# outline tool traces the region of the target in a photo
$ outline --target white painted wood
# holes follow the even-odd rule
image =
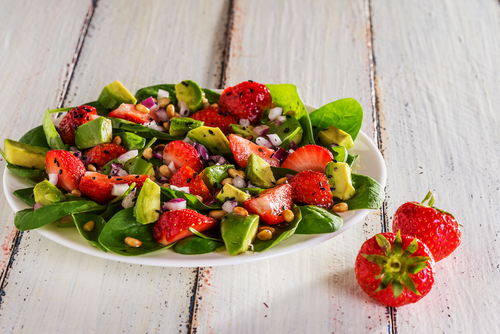
[[[279,258],[245,265],[209,268],[203,268],[200,272],[193,326],[197,333],[286,333],[365,332],[386,333],[390,327],[390,319],[387,308],[375,303],[360,290],[354,276],[354,261],[361,244],[381,230],[380,212],[374,212],[360,224],[339,237],[313,248]],[[264,83],[295,83],[304,101],[310,104],[319,106],[343,97],[354,97],[361,103],[365,111],[364,131],[373,136],[373,127],[364,1],[319,1],[309,2],[295,1],[279,2],[257,1],[236,1],[226,85],[233,85],[248,79]]]
[[[498,90],[500,83],[499,67],[500,9],[498,1],[447,1],[408,1],[400,2],[372,1],[374,48],[376,62],[377,94],[380,104],[382,138],[385,157],[388,169],[388,214],[391,219],[398,206],[409,200],[422,200],[429,187],[437,194],[436,206],[455,215],[462,228],[462,244],[452,256],[438,263],[434,289],[419,303],[397,309],[396,324],[399,333],[496,333],[500,325],[498,311],[500,250],[498,246],[500,187],[498,173],[500,136],[498,130],[500,123],[498,108],[500,101]]]

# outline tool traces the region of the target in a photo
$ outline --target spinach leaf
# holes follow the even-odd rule
[[[139,102],[152,96],[152,97],[157,98],[158,94],[158,90],[161,89],[169,92],[169,98],[171,102],[175,106],[177,101],[176,97],[175,88],[175,84],[158,84],[160,85],[155,85],[142,88],[137,91],[135,95],[136,98]]]
[[[352,167],[354,163],[359,157],[359,155],[354,155],[348,154],[346,161],[347,164],[352,168]]]
[[[71,213],[78,213],[95,211],[107,208],[91,201],[72,201],[70,202],[62,202],[44,206],[34,211],[31,209],[23,210],[16,213],[14,220],[14,224],[19,231],[24,231],[38,228],[57,220]]]
[[[353,187],[354,187],[356,191],[354,196],[351,199],[344,201],[348,206],[348,210],[369,209],[379,209],[382,205],[385,198],[384,191],[379,183],[375,180],[367,176],[353,173],[351,175]]]
[[[355,140],[361,128],[363,117],[363,110],[360,104],[355,99],[349,98],[345,98],[327,104],[309,114],[314,134],[314,138],[316,138],[321,130],[327,129],[328,127],[332,125],[346,132],[351,136],[353,141]]]
[[[303,130],[303,137],[300,145],[315,144],[311,122],[309,115],[302,102],[298,94],[296,86],[291,84],[269,84],[265,86],[269,89],[273,102],[275,102],[284,109],[284,113],[290,110],[295,111],[296,118],[300,123]]]
[[[296,234],[311,234],[330,233],[334,232],[338,230],[342,227],[343,223],[343,219],[333,211],[322,208],[312,205],[308,205],[304,206],[300,206],[300,210],[302,214],[302,220],[299,226],[296,231]]]
[[[112,120],[112,125],[113,129],[117,129],[131,132],[144,138],[152,138],[156,137],[157,139],[170,141],[177,140],[181,140],[184,138],[173,136],[165,132],[161,132],[138,124],[121,119],[109,117],[108,119]]]
[[[107,116],[109,113],[108,109],[102,105],[99,101],[94,101],[86,103],[83,105],[91,106],[95,108],[98,115],[103,116]]]
[[[341,162],[343,163],[347,161],[348,154],[346,148],[342,146],[335,146],[333,147],[328,147],[327,149],[332,153],[335,160],[337,160],[337,162]]]
[[[181,240],[175,244],[173,248],[174,252],[187,255],[195,255],[208,253],[213,252],[224,245],[223,241],[218,241],[206,239],[196,236],[191,236]]]
[[[48,176],[44,170],[41,170],[24,167],[11,164],[7,162],[7,167],[10,171],[19,176],[24,178],[28,178],[36,182],[37,183],[44,180],[46,178],[48,178]]]
[[[34,128],[29,131],[23,135],[19,141],[19,142],[27,144],[34,146],[50,149],[50,147],[47,141],[44,130],[42,125],[39,126]]]
[[[278,180],[283,177],[284,177],[288,174],[294,175],[294,176],[299,173],[298,172],[294,170],[280,167],[271,167],[272,172],[276,180]]]
[[[145,224],[138,223],[133,215],[133,207],[122,210],[112,217],[105,226],[99,236],[98,240],[100,244],[110,251],[117,254],[127,256],[135,256],[149,253],[168,248],[170,246],[164,247],[153,239],[153,230],[154,224]],[[127,236],[139,240],[143,243],[141,247],[130,247],[124,241]]]
[[[31,206],[33,206],[35,203],[34,195],[33,191],[34,187],[29,187],[31,188],[19,189],[14,191],[13,193],[17,198],[21,200],[25,203]]]
[[[257,195],[266,190],[267,189],[257,188],[237,188],[251,195]]]
[[[207,205],[200,201],[194,195],[186,193],[181,191],[176,191],[168,188],[162,187],[161,188],[162,199],[161,197],[162,202],[165,202],[175,198],[182,198],[186,200],[186,206],[191,209],[203,211],[210,210],[217,210],[222,208],[222,204],[218,202],[214,202],[212,205]]]
[[[207,99],[210,104],[214,103],[218,103],[221,94],[213,91],[209,89],[203,88],[202,89],[205,94],[206,99]]]
[[[136,184],[134,181],[133,183],[131,183],[128,189],[120,196],[115,198],[108,203],[107,208],[104,213],[100,214],[100,217],[107,221],[108,220],[110,219],[120,211],[124,209],[123,208],[121,204],[124,198],[135,188]]]
[[[44,115],[43,122],[43,128],[46,138],[48,144],[51,149],[56,150],[66,150],[65,144],[63,142],[60,136],[55,127],[51,118],[51,114],[49,109],[47,109]]]
[[[253,241],[254,250],[257,252],[261,252],[270,248],[293,235],[296,231],[302,218],[301,211],[295,204],[292,208],[295,217],[293,221],[285,225],[286,224],[279,224],[284,226],[273,225],[273,228],[275,228],[275,232],[270,240],[261,240],[257,238]]]
[[[101,232],[106,224],[105,220],[99,216],[90,214],[71,214],[71,215],[79,233],[84,238],[92,245],[100,249],[105,252],[107,252],[106,248],[99,243],[98,239]],[[86,231],[83,226],[90,221],[94,221],[95,225],[92,231]]]

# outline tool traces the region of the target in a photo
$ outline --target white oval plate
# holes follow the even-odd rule
[[[76,228],[59,228],[54,224],[50,224],[35,230],[40,234],[57,243],[80,252],[106,259],[130,263],[146,265],[172,267],[196,267],[229,265],[247,263],[285,255],[320,244],[346,231],[364,218],[372,210],[364,209],[341,214],[344,220],[344,226],[335,233],[311,235],[294,235],[270,249],[260,253],[253,253],[249,252],[236,256],[230,256],[226,251],[199,255],[184,255],[176,253],[169,249],[139,256],[133,257],[122,256],[111,252],[104,252],[88,243],[85,239],[81,237]],[[359,168],[355,170],[356,173],[366,175],[376,180],[385,188],[386,180],[386,167],[382,156],[378,149],[366,134],[360,132],[349,154],[359,154],[360,158],[356,164]],[[29,207],[13,195],[14,190],[30,187],[24,180],[5,168],[3,181],[5,195],[10,205],[16,212]],[[307,111],[311,112],[317,108],[306,105]]]

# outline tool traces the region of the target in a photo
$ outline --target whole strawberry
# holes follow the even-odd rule
[[[416,238],[407,235],[403,235],[399,233],[384,233],[378,234],[365,242],[358,253],[355,264],[355,273],[357,281],[364,292],[379,302],[388,306],[397,307],[416,302],[425,296],[431,289],[434,283],[435,275],[435,261],[428,247],[421,241]]]
[[[248,119],[253,125],[259,122],[263,112],[269,108],[272,102],[272,98],[268,89],[266,86],[252,81],[246,81],[237,85],[227,88],[223,91],[219,100],[219,107],[235,116],[238,119]]]
[[[58,130],[64,143],[71,145],[75,145],[75,131],[77,127],[99,117],[97,114],[96,109],[91,106],[83,105],[69,111],[63,118],[58,126]]]
[[[294,176],[290,181],[290,183],[293,187],[292,196],[293,200],[308,204],[310,204],[325,208],[331,208],[333,205],[333,198],[329,183],[326,175],[320,172],[308,170],[309,171],[303,171]]]
[[[415,202],[407,202],[399,207],[394,216],[392,228],[394,232],[401,231],[401,233],[411,235],[416,237],[426,244],[432,252],[435,260],[437,262],[449,256],[461,243],[461,230],[455,218],[451,214],[433,207],[435,200],[430,190],[427,195],[421,203]],[[429,200],[427,205],[424,203]]]

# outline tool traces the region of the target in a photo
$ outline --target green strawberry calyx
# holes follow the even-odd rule
[[[387,288],[392,284],[393,296],[398,299],[405,287],[418,295],[422,295],[417,290],[413,281],[409,274],[417,274],[427,266],[427,262],[431,258],[424,256],[411,256],[418,248],[418,242],[415,237],[408,247],[404,251],[402,247],[402,240],[399,230],[391,248],[389,241],[380,233],[375,236],[378,244],[383,251],[385,255],[371,254],[362,254],[362,256],[370,262],[382,266],[382,272],[374,278],[381,279],[380,286],[373,292],[377,292]]]
[[[429,190],[429,191],[421,203],[417,204],[417,205],[425,207],[430,207],[440,212],[440,213],[448,215],[453,218],[455,217],[451,214],[434,206],[435,201],[435,197],[431,190]],[[425,202],[428,201],[428,202],[426,205]]]

